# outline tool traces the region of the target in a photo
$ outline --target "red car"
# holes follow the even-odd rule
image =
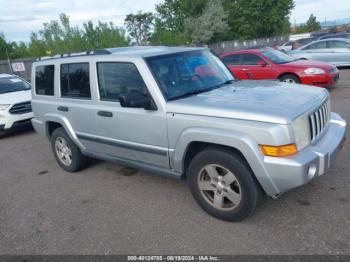
[[[339,70],[334,66],[330,64],[318,61],[304,60],[299,60],[277,50],[268,48],[269,49],[256,49],[236,51],[223,54],[220,57],[237,79],[252,79],[256,80],[265,79],[278,79],[281,81],[293,83],[298,83],[322,87],[331,87],[339,80]]]

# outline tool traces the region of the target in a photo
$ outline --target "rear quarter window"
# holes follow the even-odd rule
[[[35,70],[35,91],[37,95],[41,95],[52,96],[54,95],[54,65],[46,65],[44,66],[37,66]]]

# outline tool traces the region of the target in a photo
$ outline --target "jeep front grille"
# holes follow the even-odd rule
[[[310,133],[311,141],[313,141],[322,133],[326,126],[329,120],[330,116],[330,104],[328,99],[326,102],[325,102],[319,107],[309,115]]]
[[[29,101],[26,102],[18,103],[14,105],[10,108],[9,113],[16,115],[28,113],[33,111],[32,110],[31,102]]]

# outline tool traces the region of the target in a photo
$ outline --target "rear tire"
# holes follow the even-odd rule
[[[253,174],[246,162],[241,156],[233,151],[224,148],[216,147],[209,147],[196,155],[192,160],[188,168],[187,175],[191,191],[198,204],[208,213],[213,216],[223,220],[236,222],[241,221],[253,214],[257,206],[260,196],[260,191],[258,186],[253,177]]]
[[[51,139],[51,147],[54,155],[57,161],[61,168],[68,172],[76,172],[86,167],[87,163],[87,157],[83,155],[80,150],[70,138],[64,129],[61,127],[54,130]]]
[[[300,83],[300,81],[298,77],[294,75],[290,74],[287,74],[282,76],[278,79],[282,82],[291,83]]]

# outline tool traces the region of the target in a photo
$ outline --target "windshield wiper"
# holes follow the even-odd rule
[[[203,89],[195,90],[188,92],[176,97],[169,99],[171,100],[175,100],[179,99],[184,98],[195,95],[213,90],[212,86],[211,88]]]
[[[208,92],[221,87],[225,85],[229,84],[236,81],[235,79],[230,79],[232,80],[228,80],[218,85],[204,89],[200,89],[191,91],[183,94],[179,96],[169,99],[171,100],[175,100],[188,97],[191,96],[206,92]]]
[[[218,88],[228,84],[230,84],[236,81],[235,79],[230,79],[232,80],[228,80],[214,87],[214,88]]]

